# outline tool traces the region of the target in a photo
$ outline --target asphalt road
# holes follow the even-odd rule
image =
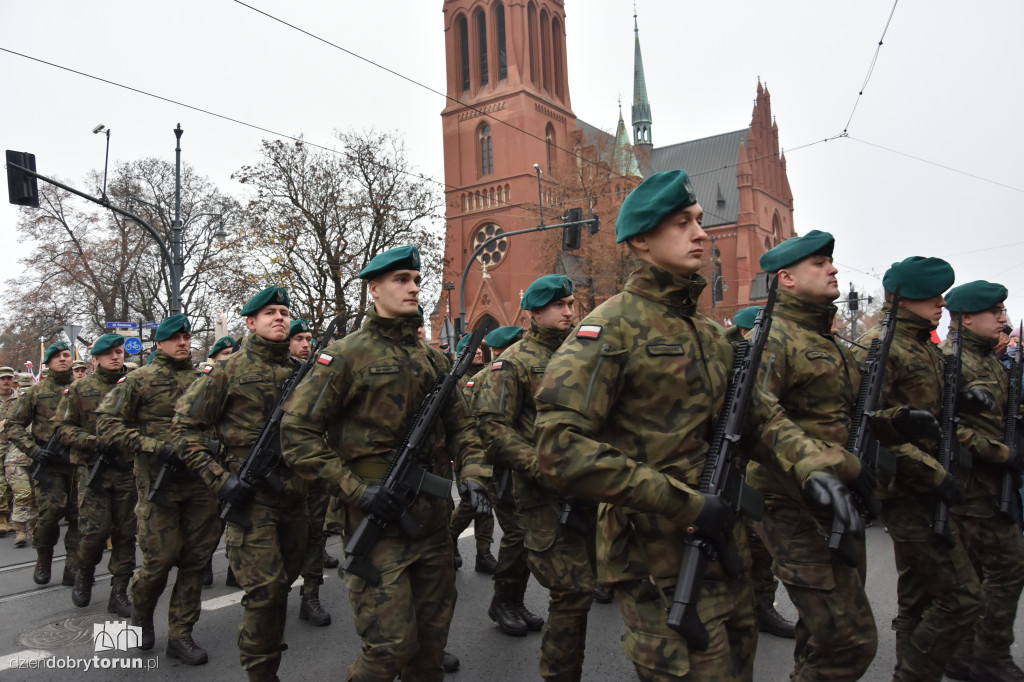
[[[210,653],[210,663],[195,670],[163,656],[166,639],[166,594],[161,600],[156,619],[156,646],[149,653],[136,650],[95,653],[93,626],[117,619],[104,611],[109,589],[104,559],[100,566],[92,604],[84,609],[72,605],[69,587],[34,585],[31,576],[35,555],[31,548],[15,549],[12,534],[0,540],[0,680],[185,680],[196,674],[211,680],[243,680],[236,647],[237,630],[241,617],[240,590],[224,586],[227,563],[221,549],[215,556],[215,585],[204,590],[203,613],[193,635]],[[489,576],[473,572],[474,541],[468,533],[459,542],[466,564],[458,573],[459,597],[448,648],[461,658],[462,668],[448,678],[467,682],[481,680],[538,680],[539,633],[519,638],[503,636],[485,614],[493,591]],[[320,596],[333,617],[333,624],[318,629],[298,619],[298,589],[290,595],[286,636],[288,646],[280,673],[282,679],[340,679],[359,651],[343,583],[335,571],[328,571]],[[895,574],[889,537],[879,525],[868,529],[869,572],[868,587],[880,634],[879,650],[865,680],[889,680],[894,660],[894,636],[889,626],[895,610]],[[617,606],[595,604],[590,617],[584,680],[619,682],[637,679],[621,650],[621,618]],[[754,680],[772,682],[788,680],[792,658],[792,642],[762,634],[758,648]],[[536,614],[545,615],[547,598],[532,579],[525,602]],[[142,670],[103,668],[84,669],[84,664],[101,665],[139,664]],[[796,615],[781,589],[778,609],[790,618]],[[330,537],[327,549],[337,557],[341,554],[340,538]],[[54,576],[58,581],[63,565],[61,558],[54,562]],[[1024,659],[1019,645],[1013,645],[1017,661]],[[1024,635],[1018,618],[1017,641]]]

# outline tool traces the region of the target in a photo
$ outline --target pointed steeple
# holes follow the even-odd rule
[[[653,146],[651,134],[652,120],[651,109],[647,93],[637,22],[637,16],[634,12],[635,53],[634,60],[634,90],[632,108],[632,121],[635,145],[642,145]]]
[[[615,139],[615,144],[613,153],[617,172],[622,175],[637,177],[642,178],[638,163],[632,148],[624,121],[621,105],[621,99],[620,97],[619,108],[619,116]]]

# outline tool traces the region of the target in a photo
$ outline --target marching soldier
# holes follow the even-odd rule
[[[37,518],[35,500],[30,478],[31,460],[10,441],[9,432],[6,427],[6,419],[17,403],[21,390],[33,384],[32,376],[27,373],[10,372],[13,380],[3,378],[4,372],[0,368],[0,420],[4,421],[4,427],[0,429],[0,457],[3,457],[5,479],[11,490],[11,521],[16,534],[14,546],[20,548],[27,546],[34,530]],[[10,383],[10,394],[3,395],[3,388]]]
[[[1020,386],[1009,387],[1005,369],[993,353],[1007,318],[1004,304],[1008,291],[1000,284],[979,280],[953,288],[946,295],[946,308],[952,313],[963,313],[960,331],[962,343],[961,407],[959,433],[962,448],[971,452],[973,464],[962,479],[966,501],[950,509],[960,532],[960,538],[981,582],[981,609],[970,634],[958,641],[952,658],[946,666],[946,676],[953,679],[995,682],[1024,680],[1024,673],[1011,656],[1010,649],[1014,639],[1014,622],[1024,581],[1024,542],[1018,525],[1021,521],[1017,482],[1024,467],[1024,452],[1004,444],[1008,390],[1020,390]],[[1010,515],[1000,512],[1000,495],[1004,476],[1012,476]],[[953,352],[948,335],[941,347],[945,353]],[[951,329],[957,329],[957,323],[954,318]]]
[[[77,573],[71,601],[78,607],[88,606],[91,598],[95,568],[101,559],[107,538],[111,538],[111,553],[108,565],[111,576],[111,590],[106,611],[126,618],[131,616],[131,605],[126,590],[135,568],[136,513],[137,493],[134,477],[128,460],[112,449],[107,452],[114,464],[104,467],[93,487],[87,485],[92,468],[105,447],[99,444],[96,428],[97,408],[104,397],[127,372],[123,366],[125,338],[121,335],[112,333],[101,336],[93,345],[91,353],[98,363],[94,373],[77,381],[67,388],[59,406],[57,427],[62,443],[71,449],[71,462],[77,466],[80,541],[76,561]]]
[[[368,557],[383,574],[377,586],[352,573],[345,576],[357,632],[362,640],[362,655],[348,668],[347,680],[390,680],[401,674],[403,680],[441,680],[443,655],[456,598],[452,540],[449,532],[452,498],[421,494],[407,511],[424,529],[417,539],[406,536],[395,523],[403,510],[389,489],[379,485],[431,386],[448,363],[442,354],[418,340],[417,329],[424,323],[418,312],[420,253],[415,247],[406,245],[378,254],[360,274],[375,301],[361,328],[328,346],[286,405],[281,434],[284,457],[295,472],[307,479],[323,477],[336,487],[343,506],[345,537],[350,537],[366,513],[390,523]],[[472,416],[460,395],[453,395],[424,446],[421,465],[437,476],[451,479],[451,453],[463,458],[461,493],[472,498],[478,515],[490,512],[483,469],[483,455]]]
[[[250,334],[242,349],[221,362],[203,365],[200,377],[177,403],[173,435],[183,446],[182,457],[190,469],[223,501],[248,518],[251,528],[228,522],[225,537],[232,572],[245,593],[242,603],[245,608],[238,636],[241,665],[251,681],[275,680],[280,666],[287,609],[287,595],[302,566],[306,553],[309,526],[305,485],[280,461],[274,470],[285,485],[279,493],[263,486],[252,488],[238,477],[238,470],[247,458],[295,365],[289,354],[290,301],[284,288],[272,285],[251,298],[241,312]],[[223,446],[223,454],[210,452],[206,434],[213,429]]]
[[[77,360],[72,363],[73,382],[86,377],[88,366],[86,362],[81,360]]]
[[[33,575],[34,583],[42,585],[50,582],[53,551],[60,534],[58,522],[65,517],[68,524],[64,539],[66,554],[62,584],[70,586],[75,582],[75,558],[80,538],[78,526],[77,485],[73,464],[62,458],[61,453],[44,449],[54,432],[57,407],[65,389],[74,379],[71,371],[72,357],[68,344],[59,341],[46,349],[43,364],[50,372],[42,380],[21,392],[20,397],[5,422],[11,442],[36,463],[45,467],[49,476],[45,482],[37,481],[33,484],[38,511],[38,519],[32,539],[37,552],[37,561]]]
[[[193,639],[193,629],[200,616],[204,569],[220,537],[216,497],[181,463],[170,436],[175,400],[185,392],[199,374],[192,365],[190,321],[181,313],[162,320],[154,337],[157,350],[150,363],[122,377],[100,404],[97,425],[99,443],[133,459],[137,490],[138,542],[143,558],[129,585],[132,608],[132,625],[142,628],[141,649],[150,650],[155,644],[154,611],[172,568],[177,567],[176,581],[170,596],[166,655],[188,665],[206,664],[209,654]],[[164,487],[150,499],[150,495],[161,469],[165,469]]]
[[[11,532],[15,532],[16,528],[10,524],[11,515],[14,493],[14,483],[4,475],[0,481],[0,537],[4,537]],[[12,367],[0,367],[0,423],[4,419],[8,410],[18,398],[18,394],[14,391],[15,379],[15,373]],[[9,445],[8,436],[0,425],[0,461],[6,455]],[[21,538],[16,538],[16,542]]]
[[[731,511],[717,495],[696,492],[718,413],[724,404],[733,351],[721,327],[697,313],[697,299],[707,283],[699,274],[707,236],[701,227],[703,214],[685,170],[653,174],[631,192],[622,206],[616,223],[617,241],[626,242],[639,265],[625,283],[624,291],[597,307],[551,357],[535,399],[538,411],[536,434],[541,480],[564,494],[600,503],[598,546],[603,581],[613,583],[626,628],[623,645],[641,680],[695,679],[752,679],[757,635],[750,581],[746,573],[730,578],[718,561],[710,562],[699,595],[700,613],[710,640],[704,652],[692,647],[666,623],[665,603],[672,598],[686,536],[693,533],[717,544],[725,531],[733,534],[746,571],[750,570],[744,527],[731,524]],[[755,391],[747,424],[746,452],[753,452],[755,442],[784,460],[796,486],[834,506],[851,532],[863,531],[848,492],[830,471],[850,480],[860,468],[845,451],[804,437],[768,395]]]
[[[225,336],[218,339],[212,347],[209,356],[209,362],[213,362],[225,359],[232,354],[236,342],[234,338],[230,336]]]
[[[881,410],[898,410],[893,419],[908,434],[917,429],[915,442],[892,447],[896,462],[896,472],[892,480],[880,470],[876,493],[882,504],[882,518],[893,542],[897,575],[898,613],[891,626],[896,633],[896,663],[893,682],[912,680],[940,680],[955,647],[967,637],[979,611],[980,587],[963,545],[952,532],[952,545],[940,541],[932,530],[935,504],[940,497],[952,506],[963,498],[961,488],[936,460],[936,420],[940,416],[944,387],[944,356],[930,338],[939,322],[945,302],[942,295],[954,282],[954,270],[945,260],[914,256],[892,265],[882,278],[887,300],[882,312],[890,310],[894,292],[900,287],[900,299],[895,333],[889,356],[880,404]],[[853,351],[862,362],[870,341],[882,335],[879,323],[858,340],[862,347]]]

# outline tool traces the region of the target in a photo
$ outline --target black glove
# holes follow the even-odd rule
[[[804,493],[810,501],[822,507],[831,508],[837,520],[846,528],[848,532],[857,535],[863,535],[864,529],[863,521],[859,513],[848,488],[837,477],[823,473],[819,473],[812,476],[804,485]]]
[[[717,548],[728,539],[733,520],[733,511],[730,507],[720,496],[713,494],[703,494],[704,505],[693,523],[695,534],[708,540]]]
[[[41,447],[38,447],[31,453],[30,457],[34,462],[43,466],[48,466],[55,460],[55,454]]]
[[[183,462],[179,458],[173,445],[169,443],[164,443],[157,453],[158,460],[162,463],[164,463],[173,468],[179,468],[183,466]]]
[[[980,387],[976,386],[963,391],[958,395],[957,408],[958,412],[967,412],[973,414],[978,414],[986,412],[994,412],[998,409],[994,398],[990,392]]]
[[[899,410],[893,420],[893,426],[906,438],[911,441],[926,439],[939,440],[939,422],[930,411],[908,408]]]
[[[962,489],[955,479],[951,476],[947,475],[938,486],[935,491],[938,496],[950,506],[954,506],[964,503],[967,499]]]
[[[458,487],[460,497],[468,499],[476,517],[485,517],[490,515],[492,511],[492,506],[486,490],[483,486],[473,481],[467,480],[463,480]]]
[[[241,508],[245,508],[249,506],[254,497],[254,492],[253,488],[240,479],[237,474],[231,473],[218,492],[218,497],[224,501],[234,506]]]
[[[384,522],[392,522],[399,518],[402,511],[398,501],[390,490],[379,485],[369,485],[357,503],[358,508],[365,514],[371,515]]]

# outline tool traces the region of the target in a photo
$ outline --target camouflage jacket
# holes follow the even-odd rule
[[[940,417],[944,383],[944,355],[931,340],[932,326],[929,321],[901,307],[897,312],[897,326],[890,350],[879,408],[892,412],[904,406],[931,411],[936,417]],[[937,443],[921,443],[926,449],[910,443],[890,447],[896,459],[896,474],[891,481],[880,469],[876,493],[879,499],[892,499],[916,496],[920,493],[932,493],[947,475],[934,456]],[[867,349],[873,339],[880,338],[882,329],[880,321],[859,339],[860,347],[854,349],[854,355],[862,365],[867,357]],[[882,316],[892,308],[888,304],[883,307]]]
[[[73,374],[70,370],[63,373],[50,373],[40,381],[20,392],[20,397],[5,421],[10,440],[20,450],[27,455],[31,455],[37,446],[45,446],[55,431],[57,410],[64,389],[70,385],[73,379]]]
[[[98,408],[97,433],[100,442],[118,451],[122,456],[135,462],[135,473],[147,483],[155,478],[161,466],[157,454],[165,442],[169,442],[175,402],[199,375],[192,365],[191,359],[177,360],[162,352],[157,352],[151,363],[129,373],[120,379],[105,397]]]
[[[970,470],[961,469],[960,479],[967,496],[987,512],[998,503],[1002,478],[1009,455],[1009,448],[1004,444],[1005,415],[1009,379],[1007,369],[993,354],[997,340],[985,339],[966,327],[962,333],[961,390],[976,387],[984,389],[994,398],[997,406],[996,411],[963,411],[959,413],[958,440],[972,455],[973,464]],[[948,335],[939,348],[946,353],[953,353],[951,340]],[[958,512],[964,511],[961,506],[956,508]]]
[[[702,505],[694,495],[702,472],[717,417],[725,401],[733,350],[720,326],[697,313],[697,299],[707,282],[701,277],[681,278],[642,261],[619,293],[595,309],[552,356],[535,399],[538,411],[536,433],[541,479],[570,496],[613,504],[600,510],[599,551],[609,581],[639,579],[674,580],[681,556],[681,532],[668,517],[684,518],[679,509],[695,518]],[[790,422],[772,397],[755,390],[744,446],[751,453],[758,442],[780,459],[779,468],[801,483],[816,470],[845,463],[846,452],[808,438]],[[709,569],[709,578],[722,579],[721,567],[715,562]]]
[[[19,391],[15,389],[7,396],[0,397],[0,457],[7,452],[10,443],[9,432],[6,425],[6,420],[8,415],[13,409],[19,397]]]
[[[831,332],[837,307],[831,304],[818,304],[803,300],[790,293],[780,291],[775,305],[768,341],[762,355],[758,382],[765,391],[775,396],[788,417],[810,437],[841,447],[846,446],[851,426],[851,417],[861,381],[861,371],[848,347],[838,342]],[[792,477],[781,471],[770,457],[756,457],[764,463],[752,462],[748,468],[748,481],[756,488],[767,494],[786,496],[805,506],[804,498]]]
[[[481,381],[474,406],[478,417],[482,440],[488,444],[487,453],[492,464],[510,468],[516,472],[514,476],[516,503],[528,532],[548,533],[553,541],[562,500],[561,496],[537,482],[538,468],[534,428],[537,412],[533,396],[539,388],[547,364],[554,352],[569,335],[571,330],[562,331],[538,327],[535,322],[531,322],[530,328],[521,340],[509,347],[493,362]]]
[[[444,355],[417,340],[417,330],[422,322],[420,317],[383,318],[371,308],[361,329],[329,345],[285,405],[281,436],[284,458],[297,474],[307,479],[324,478],[337,487],[340,500],[347,503],[345,526],[350,533],[362,517],[356,506],[368,482],[379,481],[396,455],[413,424],[422,401],[441,372],[447,370],[448,362]],[[451,460],[461,458],[461,478],[485,485],[484,456],[470,409],[462,393],[456,391],[425,445],[423,465],[432,473],[450,479],[452,474]],[[429,533],[447,524],[451,500],[421,495],[411,508],[412,515]]]
[[[96,459],[97,435],[97,409],[103,398],[128,371],[123,367],[114,372],[98,367],[94,373],[74,382],[65,390],[57,412],[57,427],[62,443],[71,449],[71,461],[76,464],[89,465]]]
[[[289,341],[275,342],[258,335],[251,335],[242,350],[216,362],[202,365],[199,377],[177,402],[171,437],[179,444],[182,458],[192,471],[214,490],[219,490],[229,470],[236,472],[249,453],[279,397],[285,383],[297,366],[289,354]],[[302,492],[306,486],[296,486],[290,474],[282,464],[276,470],[288,487],[289,492]],[[223,455],[210,452],[209,434],[215,431],[223,449]]]

